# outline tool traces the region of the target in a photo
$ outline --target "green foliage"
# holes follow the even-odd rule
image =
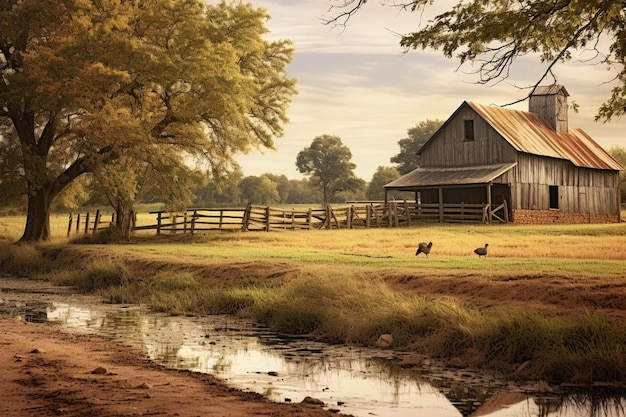
[[[366,198],[369,200],[384,200],[385,194],[384,186],[390,182],[400,177],[400,172],[394,167],[389,167],[379,166],[373,176],[368,186],[366,194]]]
[[[298,171],[308,176],[312,185],[318,188],[322,194],[322,204],[326,205],[339,193],[343,191],[357,191],[363,187],[363,181],[355,177],[354,172],[356,165],[351,162],[352,154],[349,148],[343,144],[339,137],[330,135],[323,135],[315,138],[311,145],[298,153],[296,163]]]
[[[401,139],[397,142],[400,147],[400,152],[391,158],[390,162],[397,164],[399,173],[403,175],[408,173],[419,167],[420,157],[418,153],[421,148],[443,124],[443,121],[436,119],[434,120],[428,119],[419,123],[408,130],[408,138]]]
[[[279,196],[279,203],[287,203],[291,186],[288,178],[284,175],[279,175],[270,173],[266,173],[262,175],[267,178],[276,184],[276,186]]]
[[[312,182],[305,178],[301,180],[289,180],[289,185],[290,185],[288,197],[286,201],[287,204],[295,204],[316,203],[322,200],[319,190],[310,183]]]
[[[295,80],[286,77],[286,66],[291,60],[293,49],[290,41],[265,41],[265,22],[268,17],[264,9],[254,9],[250,4],[221,2],[213,6],[196,0],[151,0],[139,2],[98,2],[71,0],[59,2],[52,9],[42,2],[11,0],[0,12],[0,26],[2,74],[0,78],[0,125],[14,133],[20,147],[0,145],[1,167],[12,154],[18,164],[8,172],[23,183],[21,190],[29,190],[29,214],[22,240],[46,240],[49,236],[49,209],[51,201],[82,174],[95,172],[99,185],[107,187],[115,207],[127,211],[147,180],[176,206],[192,198],[190,185],[195,183],[189,171],[188,162],[195,162],[208,168],[213,179],[218,182],[237,170],[235,155],[255,147],[274,148],[274,138],[282,135],[288,106],[295,91]],[[8,181],[0,176],[0,186]]]
[[[257,204],[267,204],[278,203],[280,200],[280,195],[278,191],[278,184],[263,174],[261,177],[250,176],[243,179],[239,185],[241,198],[248,203]]]

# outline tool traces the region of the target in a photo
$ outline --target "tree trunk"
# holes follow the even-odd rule
[[[130,234],[132,218],[132,204],[127,204],[121,200],[117,200],[115,209],[116,211],[116,220],[115,224],[120,232],[123,239],[130,242]]]
[[[52,198],[48,189],[44,186],[43,188],[29,193],[28,200],[28,208],[26,226],[23,234],[19,241],[22,242],[31,242],[46,241],[50,239],[50,205]]]

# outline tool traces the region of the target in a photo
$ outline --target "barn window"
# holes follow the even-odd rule
[[[464,120],[464,139],[467,141],[474,141],[475,137],[474,132],[474,125],[473,120]]]
[[[558,187],[559,186],[549,186],[549,208],[552,209],[557,209],[559,208]]]

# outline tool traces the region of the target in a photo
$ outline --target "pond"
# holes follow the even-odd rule
[[[607,394],[606,390],[576,390],[572,387],[555,387],[538,394],[536,385],[521,386],[466,370],[446,369],[433,362],[427,362],[418,368],[404,366],[408,354],[353,346],[339,346],[309,341],[304,338],[277,334],[248,321],[228,316],[186,317],[172,317],[153,313],[139,306],[105,304],[96,297],[75,295],[68,291],[42,282],[0,277],[0,313],[19,316],[28,321],[57,322],[68,331],[96,334],[142,349],[152,361],[166,367],[213,374],[233,387],[259,393],[277,402],[298,402],[309,396],[323,401],[327,408],[359,417],[374,416],[430,416],[437,417],[460,416],[482,416],[501,417],[528,416],[601,417],[626,416],[626,399],[615,391]]]

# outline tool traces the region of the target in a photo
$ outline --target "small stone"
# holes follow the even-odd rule
[[[278,372],[275,371],[271,371],[267,373],[269,374],[267,375],[272,376],[278,376]]]
[[[141,384],[136,387],[138,389],[149,389],[151,388],[150,385],[144,382],[144,383]]]
[[[393,336],[390,334],[381,334],[376,342],[376,346],[380,348],[386,348],[390,347],[393,343]]]
[[[45,353],[41,350],[42,349],[37,348],[33,349],[30,353],[35,354]]]
[[[105,374],[108,372],[106,368],[102,367],[98,367],[91,371],[91,374],[95,374],[100,375]]]
[[[307,396],[301,402],[301,403],[306,404],[316,405],[323,406],[326,404],[321,400]]]

